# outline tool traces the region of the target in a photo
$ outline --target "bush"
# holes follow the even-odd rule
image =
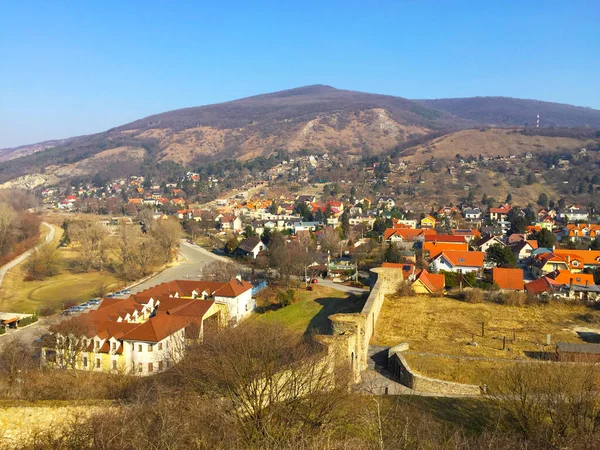
[[[283,307],[291,305],[294,302],[295,298],[295,290],[291,289],[286,290],[288,291],[278,290],[277,295],[277,302],[283,306]]]
[[[482,290],[478,289],[471,289],[463,291],[462,295],[462,299],[467,302],[470,303],[481,303],[485,301],[485,296]]]
[[[38,317],[37,315],[33,315],[31,316],[25,317],[19,320],[19,327],[23,327],[29,325],[38,321]]]
[[[5,327],[0,327],[0,335],[2,335],[6,333],[6,331]]]
[[[493,300],[497,303],[509,306],[525,306],[527,299],[526,293],[514,291],[510,291],[508,292],[499,292],[493,295]]]
[[[411,284],[407,283],[408,282],[404,282],[399,285],[399,286],[396,292],[397,295],[401,297],[414,296],[415,296],[415,292]]]
[[[48,243],[35,250],[25,263],[26,277],[26,281],[40,280],[60,274],[62,263],[61,256],[56,248],[52,243]]]

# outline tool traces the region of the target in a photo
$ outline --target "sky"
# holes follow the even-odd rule
[[[184,107],[203,105],[312,84],[325,84],[340,88],[412,98],[433,98],[501,95],[566,103],[600,109],[600,33],[598,29],[600,1],[469,1],[452,0],[368,1],[337,0],[269,1],[122,1],[100,0],[62,2],[50,0],[38,1],[0,0],[0,148],[98,132],[153,114]]]

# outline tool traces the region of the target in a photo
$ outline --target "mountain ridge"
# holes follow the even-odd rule
[[[318,84],[247,97],[222,103],[178,109],[148,116],[99,133],[0,150],[0,182],[58,167],[61,174],[66,173],[63,166],[76,163],[113,148],[143,149],[148,164],[169,161],[190,167],[222,159],[246,160],[284,150],[292,152],[303,150],[320,153],[337,152],[358,155],[382,153],[432,133],[449,133],[464,129],[487,127],[521,127],[535,125],[535,116],[540,112],[542,126],[559,126],[600,128],[600,111],[588,108],[535,100],[516,99],[508,97],[478,97],[423,100],[413,100],[395,96],[346,90]],[[140,165],[138,157],[133,164],[122,164],[130,169]],[[56,144],[48,149],[47,142]],[[127,159],[127,152],[122,152],[123,158]]]

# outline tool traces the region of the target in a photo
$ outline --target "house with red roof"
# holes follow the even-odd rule
[[[209,333],[213,333],[230,321],[237,322],[245,317],[254,307],[251,284],[237,278],[224,283],[187,280],[178,280],[162,284],[132,295],[125,299],[111,298],[103,299],[98,309],[69,320],[63,324],[65,332],[52,335],[42,346],[42,363],[53,366],[83,370],[148,375],[163,371],[182,358],[187,345],[202,339]]]
[[[523,291],[524,287],[523,270],[519,268],[502,268],[496,267],[492,269],[492,281],[498,286],[500,290],[506,290]]]
[[[483,270],[485,252],[469,251],[444,251],[439,254],[430,260],[430,265],[433,271],[433,272],[446,271],[461,273],[473,272],[479,275]]]

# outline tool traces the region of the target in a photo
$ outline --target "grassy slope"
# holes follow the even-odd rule
[[[433,298],[420,296],[409,298],[387,298],[381,311],[372,344],[392,346],[402,342],[409,342],[410,351],[438,354],[500,359],[528,359],[528,352],[554,352],[554,345],[546,346],[546,335],[551,334],[553,343],[559,341],[583,343],[574,331],[574,327],[590,325],[578,317],[589,310],[584,306],[555,304],[542,306],[517,307],[486,303],[471,304],[448,298]],[[510,365],[497,361],[465,360],[431,356],[424,356],[408,353],[407,360],[416,371],[423,374],[453,381],[477,383],[489,382],[498,371]],[[502,338],[507,336],[507,350],[502,350]],[[485,322],[485,337],[481,337],[481,322]],[[478,346],[466,345],[471,341],[473,333]],[[514,330],[516,341],[512,341]]]
[[[307,332],[314,330],[319,333],[328,333],[330,330],[330,323],[328,317],[334,313],[345,312],[353,312],[360,311],[365,301],[342,292],[329,288],[318,286],[314,286],[314,291],[309,291],[299,290],[296,295],[297,301],[291,305],[277,310],[255,315],[256,320],[267,322],[282,324],[297,332]]]

